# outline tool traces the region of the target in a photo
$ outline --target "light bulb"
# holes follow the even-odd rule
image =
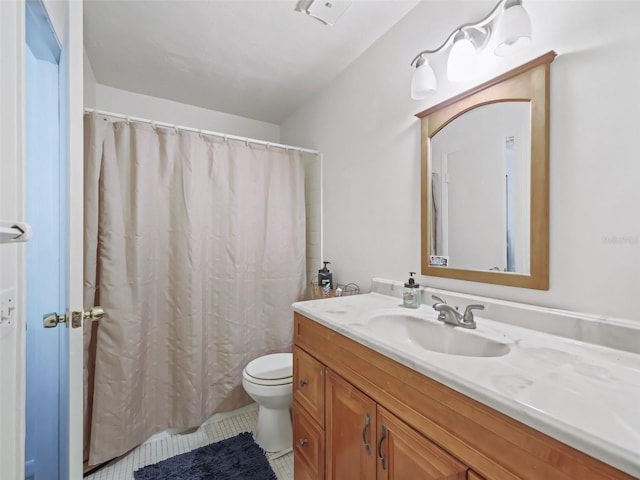
[[[447,69],[447,76],[449,81],[456,82],[466,81],[475,74],[478,67],[478,56],[475,48],[469,38],[465,37],[455,41],[449,54]]]
[[[493,52],[499,56],[509,55],[516,52],[530,43],[532,35],[532,25],[528,14],[521,4],[517,4],[510,7],[503,12],[502,16],[499,20],[496,31],[496,46]]]
[[[425,99],[429,92],[436,90],[437,84],[435,74],[427,59],[424,57],[420,57],[417,62],[417,66],[413,74],[411,85],[411,95],[412,99]]]

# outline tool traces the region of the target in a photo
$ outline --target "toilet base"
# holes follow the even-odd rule
[[[268,452],[276,452],[292,448],[292,425],[290,409],[273,409],[267,408],[261,405],[258,412],[258,421],[255,439],[257,444],[264,450]]]

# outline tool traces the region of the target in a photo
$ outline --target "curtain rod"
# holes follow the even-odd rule
[[[207,135],[220,137],[226,139],[236,140],[244,142],[285,149],[296,150],[302,153],[307,153],[319,155],[321,152],[314,150],[293,146],[270,142],[244,137],[188,127],[131,116],[90,108],[83,108],[86,113],[94,113],[110,117],[119,118],[128,121],[151,124],[153,126],[158,126],[197,133]]]

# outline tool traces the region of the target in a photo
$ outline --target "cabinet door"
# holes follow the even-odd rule
[[[326,424],[325,428],[326,462],[326,480],[374,480],[376,475],[375,450],[376,416],[376,403],[332,371],[326,370]]]
[[[293,397],[309,414],[321,427],[324,427],[324,412],[325,408],[324,404],[325,396],[324,365],[311,356],[303,350],[294,346],[293,353]]]
[[[293,437],[294,459],[294,476],[296,480],[324,480],[324,464],[325,460],[324,439],[324,432],[318,425],[305,411],[298,402],[294,402],[293,407]]]
[[[467,467],[421,435],[385,409],[379,406],[377,422],[378,430],[376,450],[377,461],[377,480],[404,480],[408,479],[421,480],[466,480]]]

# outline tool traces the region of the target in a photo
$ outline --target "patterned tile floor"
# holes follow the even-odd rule
[[[216,415],[203,424],[199,429],[192,433],[186,434],[167,435],[146,442],[119,459],[115,460],[108,465],[86,477],[87,480],[133,480],[133,472],[142,467],[159,461],[223,439],[228,438],[242,432],[249,431],[255,432],[257,422],[258,404],[252,404],[235,411]],[[293,480],[293,453],[290,450],[268,455],[270,463],[279,480]]]

